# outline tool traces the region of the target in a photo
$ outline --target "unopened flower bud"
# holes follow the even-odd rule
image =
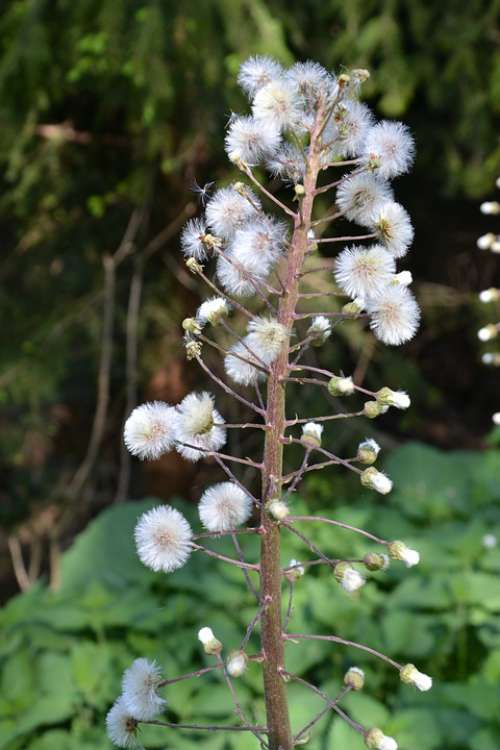
[[[338,84],[341,88],[343,88],[349,84],[351,79],[349,75],[345,73],[338,76],[337,80]]]
[[[348,671],[344,674],[344,684],[352,688],[353,690],[358,691],[364,687],[365,677],[363,670],[357,667],[350,667]]]
[[[321,447],[321,438],[323,430],[323,426],[317,423],[313,422],[308,422],[303,426],[302,431],[302,435],[301,440],[306,443],[315,447]]]
[[[186,261],[186,267],[193,273],[200,273],[203,271],[203,267],[195,258],[191,257],[189,257]]]
[[[345,396],[350,395],[354,393],[355,387],[351,377],[345,377],[333,376],[328,383],[328,392],[333,396]]]
[[[478,337],[481,341],[485,342],[490,340],[494,338],[498,335],[498,327],[494,324],[490,324],[478,330]]]
[[[363,561],[367,569],[371,571],[384,570],[388,568],[390,562],[387,554],[381,553],[371,552],[364,555]]]
[[[345,304],[342,308],[342,313],[346,315],[358,315],[364,308],[360,305],[358,301],[354,300],[354,301]]]
[[[500,213],[500,203],[497,201],[491,201],[487,202],[483,202],[480,206],[480,210],[483,214],[490,215],[495,215]]]
[[[372,489],[382,494],[387,494],[393,489],[393,483],[387,476],[372,466],[364,470],[360,476],[360,480],[362,485],[370,489]]]
[[[400,669],[400,678],[403,683],[415,686],[419,691],[429,691],[432,687],[432,678],[428,675],[421,672],[412,664],[407,664]]]
[[[376,441],[372,439],[366,439],[358,445],[357,454],[357,460],[361,463],[368,465],[373,464],[376,460],[380,451],[380,447]]]
[[[336,579],[345,591],[351,593],[362,587],[366,582],[363,576],[347,562],[338,562],[335,566],[333,571]]]
[[[294,186],[295,197],[299,198],[305,195],[305,190],[304,185],[303,185],[299,183]]]
[[[182,326],[184,330],[188,333],[195,335],[201,334],[202,328],[198,322],[195,318],[189,317],[191,318],[185,318],[182,322]]]
[[[407,393],[403,391],[394,391],[388,387],[384,387],[378,391],[375,395],[377,402],[386,406],[392,406],[403,410],[409,408],[411,401]]]
[[[388,407],[382,405],[376,401],[368,401],[364,403],[363,411],[365,416],[371,419],[373,419],[384,413],[388,410]]]
[[[366,69],[354,69],[350,71],[353,78],[357,80],[362,83],[369,79],[370,77],[370,72]]]
[[[313,318],[312,322],[307,331],[307,336],[312,339],[311,343],[315,346],[321,346],[330,337],[332,330],[331,322],[324,316],[317,316]]]
[[[292,583],[301,577],[305,575],[305,569],[303,565],[301,565],[299,561],[292,558],[289,562],[284,574],[286,579]]]
[[[398,540],[390,543],[388,549],[391,558],[397,560],[403,561],[407,567],[412,567],[420,562],[420,554],[415,550],[408,548],[404,542]]]
[[[498,301],[500,298],[500,289],[495,288],[491,288],[487,289],[480,292],[479,297],[480,301],[484,303],[490,303],[488,302]]]
[[[490,249],[492,245],[495,241],[496,237],[494,233],[490,232],[479,237],[477,241],[477,247],[481,250],[486,250]]]
[[[206,653],[212,655],[217,655],[221,653],[222,649],[222,644],[214,635],[213,631],[208,627],[204,627],[199,630],[198,635],[199,640],[203,646]]]
[[[269,501],[266,506],[269,513],[271,515],[278,521],[284,520],[289,514],[289,509],[287,504],[283,501],[278,498]]]
[[[226,663],[226,668],[229,675],[236,678],[244,674],[245,673],[248,661],[248,658],[244,651],[235,651],[230,654],[228,659]]]
[[[365,733],[365,745],[371,750],[397,750],[398,748],[397,742],[394,738],[387,736],[378,728],[372,728]]]

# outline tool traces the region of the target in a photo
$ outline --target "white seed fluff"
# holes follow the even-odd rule
[[[134,535],[138,555],[143,564],[155,571],[171,572],[183,566],[191,553],[191,545],[192,533],[190,525],[181,513],[170,506],[164,505],[152,509],[144,513],[140,518],[135,528]]]
[[[175,414],[175,409],[166,403],[157,401],[144,404],[133,410],[126,422],[124,428],[124,442],[130,453],[144,460],[149,459],[154,460],[173,448],[174,441],[173,418]]]
[[[306,160],[303,151],[299,150],[294,144],[285,143],[267,162],[267,168],[273,176],[288,180],[294,184],[301,183],[304,178],[306,170]]]
[[[302,440],[305,440],[306,442],[311,439],[320,445],[321,443],[321,439],[324,428],[323,425],[311,421],[303,425],[302,430]]]
[[[224,360],[224,365],[227,375],[235,382],[241,385],[254,385],[260,380],[265,379],[265,373],[257,367],[253,366],[251,363],[262,366],[257,357],[253,356],[252,351],[249,346],[248,337],[245,337],[244,342],[236,342],[230,349]]]
[[[343,589],[349,593],[356,591],[364,585],[366,581],[364,577],[355,569],[351,567],[347,567],[344,572],[340,581],[339,581]]]
[[[238,77],[238,82],[242,89],[251,97],[261,88],[272,81],[281,78],[284,74],[283,68],[274,60],[270,58],[262,56],[255,56],[248,59],[241,65]]]
[[[271,364],[278,356],[287,338],[287,329],[274,318],[262,316],[259,316],[248,323],[248,334],[245,340],[251,351],[267,365]]]
[[[428,675],[419,671],[419,670],[414,667],[411,671],[407,676],[408,682],[416,687],[419,691],[425,692],[431,689],[433,682],[432,678]]]
[[[237,484],[228,481],[216,484],[206,490],[200,499],[199,510],[200,519],[204,527],[209,531],[219,532],[234,529],[247,521],[251,513],[252,507],[251,498]]]
[[[210,393],[206,392],[198,393],[194,392],[187,395],[177,407],[174,423],[174,429],[177,451],[188,460],[196,461],[204,457],[207,451],[216,451],[223,446],[226,440],[226,431],[223,426],[224,420],[214,406],[214,400]]]
[[[106,730],[109,738],[114,745],[121,748],[139,748],[140,746],[137,737],[138,722],[130,713],[127,709],[122,695],[115,702],[106,717]]]
[[[293,84],[306,108],[314,111],[321,101],[326,102],[331,101],[338,92],[338,85],[335,78],[323,68],[320,64],[310,61],[299,62],[290,67],[286,72],[286,76]]]
[[[280,146],[281,136],[279,129],[272,124],[264,121],[258,121],[250,116],[243,116],[235,119],[231,122],[225,139],[226,152],[230,160],[235,163],[242,162],[250,166],[255,166],[261,163],[264,159],[273,155]]]
[[[420,317],[419,307],[410,291],[405,287],[390,285],[383,290],[380,294],[370,299],[367,304],[367,310],[371,317],[370,326],[376,337],[384,343],[392,345],[399,345],[411,339],[417,331]]]
[[[287,236],[287,224],[267,216],[262,216],[251,222],[236,232],[229,246],[229,256],[235,258],[245,266],[251,263],[256,258],[262,262],[263,269],[269,268],[269,264],[276,261],[281,255]]]
[[[212,325],[217,325],[223,318],[228,316],[230,310],[228,302],[223,297],[213,297],[204,301],[197,310],[196,319],[200,324],[204,325],[208,322]]]
[[[355,100],[345,100],[336,109],[334,116],[336,128],[334,147],[336,154],[343,157],[356,157],[361,151],[373,121],[373,115],[367,106]]]
[[[336,204],[348,220],[357,222],[362,225],[370,225],[373,214],[383,203],[394,200],[393,191],[388,183],[368,173],[360,173],[344,178],[338,187],[336,197]]]
[[[389,179],[401,174],[408,172],[413,162],[415,150],[414,141],[407,126],[400,122],[383,121],[368,129],[364,143],[363,154],[364,162],[384,179]]]
[[[161,680],[161,672],[159,667],[155,662],[151,662],[144,658],[140,658],[135,660],[129,668],[124,672],[122,683],[122,693],[124,705],[131,715],[140,720],[151,720],[161,711],[166,701],[158,696],[156,691]]]
[[[249,199],[235,190],[234,187],[227,187],[217,191],[206,205],[206,221],[211,230],[217,235],[227,240],[231,238],[237,229],[244,225],[247,221],[254,220],[259,213],[254,206],[260,207],[260,203],[257,197],[248,189]]]
[[[380,245],[374,245],[367,248],[360,246],[347,247],[340,253],[335,262],[335,278],[340,288],[353,298],[358,296],[369,297],[379,294],[387,285],[396,269],[395,258]]]
[[[271,124],[280,130],[295,127],[300,119],[299,96],[296,88],[290,81],[283,79],[271,81],[267,84],[258,90],[254,98],[252,110],[255,118]]]
[[[261,257],[256,253],[250,256],[245,248],[241,249],[236,245],[233,250],[218,258],[216,271],[218,279],[227,293],[240,297],[246,297],[254,295],[260,284],[265,281],[271,270],[271,262],[266,257]]]
[[[414,232],[410,217],[404,208],[397,202],[389,201],[378,207],[372,216],[371,225],[375,233],[386,248],[390,252],[397,258],[403,257],[408,251],[414,237]]]
[[[395,739],[389,736],[383,735],[383,737],[381,738],[377,747],[377,750],[398,750],[398,745]]]
[[[320,315],[314,317],[307,331],[307,336],[312,338],[315,341],[319,343],[323,343],[328,339],[332,332],[332,325],[330,320],[324,316]]]
[[[199,261],[206,260],[208,256],[206,244],[204,242],[204,238],[207,233],[207,229],[204,221],[198,217],[190,220],[186,223],[181,235],[181,247],[185,257],[192,257]]]

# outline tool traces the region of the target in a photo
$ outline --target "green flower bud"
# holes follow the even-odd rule
[[[352,667],[345,673],[344,680],[344,684],[352,688],[353,690],[358,691],[364,687],[365,677],[363,670],[356,667]]]
[[[343,377],[333,376],[328,383],[328,391],[331,395],[336,396],[345,396],[350,395],[354,393],[355,387],[351,377]]]
[[[195,335],[201,334],[202,329],[200,325],[195,318],[190,317],[183,320],[182,325],[183,329],[188,333]]]
[[[363,561],[367,569],[371,571],[384,570],[389,566],[389,557],[382,553],[371,552],[364,555]]]

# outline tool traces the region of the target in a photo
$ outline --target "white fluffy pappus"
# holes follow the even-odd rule
[[[163,505],[154,508],[142,514],[135,528],[134,535],[138,555],[143,564],[156,572],[162,571],[168,573],[180,568],[185,564],[191,553],[192,530],[188,522],[180,512],[168,505]]]
[[[370,128],[366,135],[363,152],[363,161],[378,174],[385,179],[389,179],[401,174],[408,172],[413,162],[415,151],[414,141],[407,126],[400,122],[392,122],[384,120]]]
[[[262,365],[258,358],[253,355],[248,340],[247,336],[242,341],[235,343],[230,349],[224,360],[224,365],[226,373],[235,383],[246,386],[251,385],[255,385],[257,382],[265,379],[265,373],[257,367],[252,365],[252,361],[257,365]]]
[[[272,81],[277,80],[284,75],[284,71],[280,64],[271,58],[263,56],[255,56],[249,58],[241,65],[238,76],[238,82],[242,89],[251,97],[261,88]]]
[[[304,178],[306,170],[306,159],[303,151],[298,149],[295,145],[286,142],[267,162],[267,168],[271,174],[284,180],[289,180],[294,184],[301,183]]]
[[[259,284],[267,279],[271,269],[272,264],[270,260],[264,256],[262,257],[256,254],[249,255],[245,247],[240,247],[236,245],[232,251],[227,252],[225,256],[219,256],[216,268],[217,278],[227,293],[240,297],[253,296]]]
[[[396,269],[395,258],[380,245],[374,245],[370,247],[357,246],[347,247],[336,257],[334,275],[337,283],[350,297],[369,297],[380,293],[389,282]]]
[[[219,412],[215,409],[213,396],[207,392],[196,393],[192,392],[186,396],[176,408],[176,414],[174,422],[174,429],[177,451],[184,457],[193,462],[203,458],[207,451],[216,451],[223,446],[226,440],[226,432],[223,419]]]
[[[201,218],[195,218],[189,220],[186,224],[181,235],[181,248],[185,257],[192,257],[199,261],[206,260],[208,256],[206,244],[204,242],[204,238],[207,233],[206,223]]]
[[[249,115],[235,118],[230,124],[225,139],[226,152],[231,162],[237,163],[241,161],[250,166],[256,166],[276,152],[281,142],[281,135],[279,130],[272,122],[258,121]]]
[[[362,225],[370,225],[373,213],[384,203],[388,201],[393,201],[393,191],[388,183],[368,173],[359,173],[344,178],[338,186],[336,196],[336,204],[348,220],[357,222]]]
[[[415,334],[418,328],[420,317],[420,309],[414,297],[407,287],[401,286],[389,285],[378,295],[368,300],[367,305],[367,311],[371,317],[370,326],[376,337],[384,343],[392,345],[399,345],[411,339]]]
[[[336,79],[324,68],[318,63],[310,61],[294,63],[286,72],[286,78],[292,82],[306,108],[313,110],[317,107],[320,102],[326,103],[332,101],[338,92],[338,85]]]
[[[256,206],[260,209],[260,202],[256,195],[249,189],[247,189],[248,199],[231,186],[217,190],[206,206],[206,221],[211,230],[217,235],[226,240],[230,239],[239,228],[248,221],[255,220],[258,214]]]
[[[157,664],[144,658],[135,659],[132,664],[124,673],[122,681],[122,696],[125,707],[135,719],[148,721],[154,718],[163,708],[167,702],[156,694],[157,689],[162,678],[161,671]]]
[[[288,228],[285,222],[264,215],[238,230],[230,243],[229,250],[230,255],[239,259],[244,265],[256,256],[263,261],[274,262],[280,257],[288,234]]]
[[[230,307],[227,301],[222,297],[216,297],[218,296],[207,299],[203,302],[197,310],[196,319],[200,324],[204,325],[208,322],[212,325],[217,325],[223,317],[227,317],[230,311]]]
[[[414,232],[410,217],[406,210],[399,203],[392,201],[387,201],[381,205],[374,211],[369,226],[372,226],[379,239],[389,251],[397,258],[403,257],[408,251],[414,237]]]
[[[154,460],[173,448],[175,437],[173,427],[173,419],[175,415],[175,408],[164,402],[155,401],[144,404],[134,409],[126,421],[124,428],[124,442],[130,453],[144,460],[147,459]]]
[[[324,141],[331,133],[333,136],[333,142],[332,146],[335,154],[342,157],[356,157],[361,151],[368,132],[373,122],[373,114],[367,106],[355,100],[347,100],[341,102],[335,109],[333,115],[333,120],[334,126],[332,130],[325,130],[325,136]]]
[[[274,318],[264,316],[260,316],[250,321],[248,325],[248,334],[245,340],[251,351],[267,365],[271,364],[278,356],[287,338],[287,329]]]
[[[130,713],[127,709],[122,695],[115,702],[107,714],[106,719],[106,729],[108,737],[115,746],[122,748],[141,748],[137,738],[138,722]]]
[[[316,344],[323,344],[330,336],[333,330],[331,320],[321,314],[313,318],[307,332],[307,336],[312,338]]]
[[[247,521],[251,513],[252,503],[250,496],[241,489],[236,483],[228,481],[216,484],[206,489],[200,500],[199,507],[199,514],[202,524],[208,531],[217,532],[227,531],[238,527]]]
[[[255,118],[270,123],[280,130],[284,130],[296,127],[301,120],[300,99],[296,86],[289,80],[282,78],[270,82],[258,90],[253,101],[252,111]]]

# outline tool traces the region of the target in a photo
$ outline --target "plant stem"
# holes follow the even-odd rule
[[[277,359],[271,365],[267,388],[267,404],[266,423],[271,427],[266,433],[262,474],[263,482],[262,493],[263,503],[261,524],[263,528],[261,547],[261,597],[270,603],[262,615],[262,649],[266,657],[263,664],[266,710],[270,750],[292,750],[294,745],[291,730],[285,684],[280,673],[284,668],[284,645],[282,637],[280,542],[280,527],[266,511],[266,502],[273,498],[281,497],[283,476],[283,449],[282,438],[286,424],[285,403],[285,379],[288,374],[290,342],[299,295],[300,275],[308,247],[308,233],[311,227],[311,219],[318,171],[317,140],[323,118],[319,115],[312,134],[307,167],[304,182],[304,195],[299,213],[294,216],[294,229],[288,252],[288,262],[284,287],[286,292],[279,299],[278,320],[288,331],[288,336]]]

